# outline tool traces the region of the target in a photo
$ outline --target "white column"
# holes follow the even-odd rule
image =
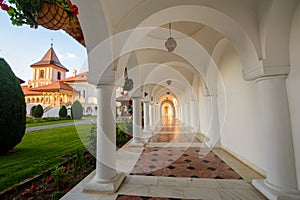
[[[133,146],[144,146],[145,142],[143,137],[142,135],[142,131],[141,114],[141,97],[132,97],[133,101],[133,138],[132,142],[128,145]]]
[[[149,108],[149,101],[144,101],[144,131],[146,132],[150,132],[150,123]]]
[[[191,124],[195,132],[197,132],[199,129],[200,124],[199,111],[198,101],[191,101],[190,107],[191,111]]]
[[[154,102],[153,107],[153,124],[156,128],[157,122],[157,106]]]
[[[265,77],[257,79],[258,87],[259,87],[261,116],[265,138],[265,149],[264,153],[267,163],[266,170],[267,180],[253,180],[253,185],[270,199],[300,199],[300,193],[297,189],[297,185],[295,163],[291,130],[289,108],[286,90],[285,75],[281,76],[277,76]]]
[[[153,114],[152,112],[153,116],[153,125],[155,128],[156,130],[157,124],[157,106],[154,102],[153,107]]]
[[[208,131],[208,135],[209,141],[207,142],[208,146],[212,148],[216,146],[221,146],[220,139],[220,132],[219,117],[218,102],[217,95],[210,95],[210,105],[211,103],[210,109],[211,117],[209,123]]]
[[[185,116],[184,118],[185,114],[184,109],[184,104],[180,106],[181,122],[182,123],[180,124],[185,125]]]
[[[150,102],[149,105],[149,126],[152,131],[154,127],[154,118],[153,120],[154,111],[153,102]]]
[[[184,105],[185,117],[184,116],[185,120],[185,125],[188,127],[190,127],[191,123],[190,122],[190,107],[189,103],[185,103]]]
[[[157,108],[157,112],[156,110],[157,116],[157,123],[160,124],[161,120],[161,106],[158,104],[156,104]]]
[[[160,106],[158,104],[154,104],[155,110],[154,108],[155,114],[154,113],[155,116],[155,125],[158,126],[160,125]]]
[[[116,173],[116,124],[114,116],[115,108],[114,102],[115,102],[114,96],[113,94],[115,90],[113,85],[99,85],[97,88],[97,99],[98,103],[97,116],[97,146],[96,159],[97,157],[96,166],[96,174],[94,178],[91,182],[86,185],[85,191],[95,191],[113,193],[118,190],[126,175]]]

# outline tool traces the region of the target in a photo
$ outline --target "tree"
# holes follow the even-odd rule
[[[64,105],[60,108],[59,113],[59,117],[62,118],[66,118],[67,114],[67,110],[65,106]]]
[[[39,103],[34,109],[34,117],[37,118],[41,118],[43,116],[44,112],[43,108]]]
[[[83,115],[83,108],[80,102],[78,101],[76,101],[72,104],[71,109],[71,115],[73,119],[81,119]]]
[[[15,76],[10,67],[3,58],[0,58],[0,110],[0,152],[1,154],[5,153],[15,147],[19,143],[20,143],[25,133],[26,123],[26,106],[25,102],[24,95],[20,86],[19,80]]]

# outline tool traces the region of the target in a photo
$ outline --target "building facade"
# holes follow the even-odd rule
[[[88,84],[87,80],[86,73],[77,74],[75,69],[71,77],[66,78],[66,74],[69,70],[61,64],[52,46],[51,47],[39,62],[32,64],[31,67],[33,69],[33,73],[32,80],[28,80],[28,85],[22,87],[23,92],[25,96],[25,100],[27,105],[27,114],[30,115],[30,109],[34,106],[38,104],[42,105],[44,108],[44,117],[57,117],[59,109],[63,104],[69,109],[74,101],[78,100],[82,104],[83,108],[83,115],[95,115],[97,108],[97,102],[95,96],[95,90],[93,86]]]

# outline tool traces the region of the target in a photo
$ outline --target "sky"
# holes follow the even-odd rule
[[[67,77],[71,76],[72,70],[82,71],[81,69],[87,59],[87,55],[86,48],[84,47],[69,35],[63,31],[51,31],[39,26],[38,29],[33,29],[26,25],[20,26],[16,26],[12,25],[7,13],[0,9],[0,57],[5,59],[12,69],[16,76],[27,82],[28,80],[32,79],[33,69],[29,66],[41,60],[51,46],[51,39],[53,39],[53,47],[62,64],[69,70]]]

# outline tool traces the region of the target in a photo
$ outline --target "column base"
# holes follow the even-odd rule
[[[151,128],[149,126],[148,128],[144,128],[143,131],[143,133],[150,134],[152,133]]]
[[[122,173],[118,174],[117,174],[113,180],[106,182],[108,181],[103,182],[99,181],[96,180],[95,177],[88,183],[84,189],[84,192],[96,192],[100,193],[113,194],[118,191],[118,190],[125,179],[127,177]]]
[[[145,139],[143,138],[135,138],[131,140],[128,144],[129,147],[144,147],[146,143]]]
[[[152,131],[150,130],[143,130],[143,137],[147,139],[151,137],[152,135]]]
[[[280,188],[267,183],[266,179],[257,179],[252,181],[252,185],[270,200],[299,200],[300,198],[300,191],[298,190],[289,190]]]

